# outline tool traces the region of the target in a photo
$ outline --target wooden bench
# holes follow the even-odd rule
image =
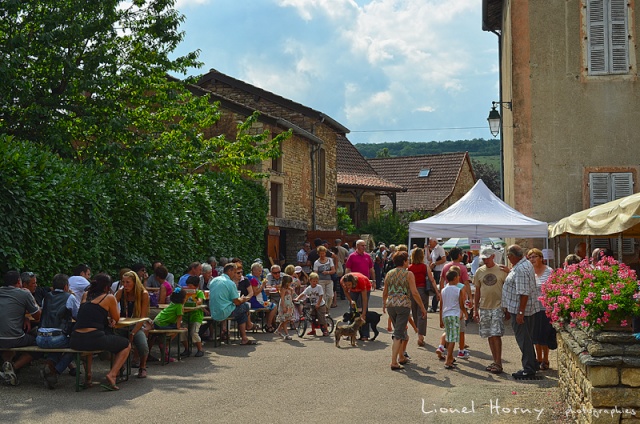
[[[149,336],[157,336],[163,338],[163,342],[160,349],[161,353],[161,364],[164,366],[167,361],[167,357],[170,357],[171,347],[170,341],[170,337],[175,335],[179,336],[183,333],[186,337],[188,333],[188,329],[153,329],[149,331]],[[180,337],[176,337],[176,342],[177,354],[178,360],[181,360],[180,355]],[[165,345],[167,347],[167,351],[165,355],[164,349]],[[169,339],[169,342],[166,341]]]
[[[251,309],[250,312],[254,325],[252,332],[253,330],[254,334],[257,330],[257,326],[256,322],[258,318],[260,321],[260,327],[263,332],[266,332],[265,320],[266,320],[267,315],[270,310],[269,308],[258,308],[256,309]],[[255,320],[252,318],[256,318]]]
[[[227,344],[230,344],[230,338],[231,328],[236,321],[230,317],[227,317],[226,319],[219,321],[214,320],[211,316],[205,316],[203,319],[203,325],[209,325],[210,331],[213,339],[214,347],[221,345],[225,340]],[[225,321],[227,325],[227,330],[226,337],[222,339],[222,325]],[[235,334],[235,338],[238,339],[239,337],[239,331],[236,323],[234,332]]]
[[[81,388],[80,377],[80,366],[82,362],[82,357],[88,358],[94,354],[98,354],[104,352],[100,350],[94,351],[80,351],[69,348],[57,348],[45,349],[34,345],[34,346],[19,347],[8,349],[2,349],[2,351],[44,353],[42,354],[51,353],[70,353],[74,355],[74,360],[76,367],[76,374],[75,391],[79,392]],[[89,370],[85,361],[84,363],[85,371],[85,375],[89,375],[90,368]]]

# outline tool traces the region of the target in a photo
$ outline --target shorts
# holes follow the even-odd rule
[[[453,342],[454,343],[459,341],[460,335],[460,323],[461,319],[456,316],[448,316],[443,318],[445,329],[445,340],[449,343]]]
[[[96,330],[85,333],[74,331],[70,338],[70,348],[83,351],[104,350],[113,353],[118,353],[129,346],[129,341],[126,337],[110,334],[112,335],[105,334],[105,332],[100,330]]]
[[[232,319],[236,321],[238,325],[245,324],[248,320],[248,313],[250,309],[250,304],[245,302],[241,304],[236,306],[236,307],[232,312],[230,316]]]
[[[35,346],[36,344],[36,337],[25,333],[24,335],[18,338],[12,339],[0,339],[0,348],[4,348],[9,349],[18,347]]]
[[[201,323],[197,322],[193,322],[189,324],[191,333],[191,339],[192,343],[201,343],[201,339],[199,334],[199,330],[201,326]]]
[[[494,309],[479,309],[479,334],[481,338],[496,337],[502,337],[505,331],[504,320],[504,313],[502,307]]]
[[[460,318],[460,324],[459,322],[460,329],[460,333],[466,333],[466,320],[464,318]]]
[[[392,321],[394,328],[392,338],[395,340],[408,340],[407,325],[411,310],[409,307],[397,306],[391,306],[386,309],[389,317]]]

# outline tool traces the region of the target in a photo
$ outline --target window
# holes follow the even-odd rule
[[[587,47],[587,66],[589,75],[629,74],[629,51],[628,8],[626,0],[587,0],[587,14],[586,18],[588,42]]]
[[[318,195],[325,195],[326,191],[326,156],[325,149],[321,148],[317,151],[317,186],[316,190]]]
[[[282,206],[283,198],[283,185],[272,181],[270,183],[270,216],[277,218],[282,218],[283,210]]]
[[[589,195],[590,207],[597,206],[633,194],[633,177],[631,173],[623,172],[618,173],[589,173]],[[610,248],[616,253],[618,240],[606,238],[593,238],[591,247]],[[623,254],[633,254],[634,250],[634,239],[630,238],[623,238]]]
[[[420,178],[424,177],[428,177],[430,173],[430,169],[428,168],[424,169],[421,169],[418,176]]]

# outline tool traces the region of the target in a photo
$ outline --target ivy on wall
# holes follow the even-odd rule
[[[78,263],[88,263],[94,272],[105,271],[115,276],[119,268],[142,262],[150,266],[151,261],[159,259],[175,274],[181,274],[189,262],[206,260],[211,255],[240,257],[247,261],[262,255],[268,208],[267,194],[260,184],[217,172],[184,175],[181,179],[158,181],[120,171],[110,173],[93,166],[65,160],[35,145],[0,135],[0,271],[5,272],[10,269],[27,270],[38,273],[45,284],[58,272],[68,273]]]

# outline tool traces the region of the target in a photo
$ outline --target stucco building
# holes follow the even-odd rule
[[[637,2],[624,0],[539,0],[535,1],[483,0],[483,30],[496,33],[499,50],[500,92],[504,157],[504,200],[519,211],[534,218],[551,222],[580,210],[637,192],[640,155],[636,149],[640,132],[640,88],[637,78],[637,57],[640,52],[636,39],[640,25],[635,9]],[[634,245],[626,243],[627,251]]]

